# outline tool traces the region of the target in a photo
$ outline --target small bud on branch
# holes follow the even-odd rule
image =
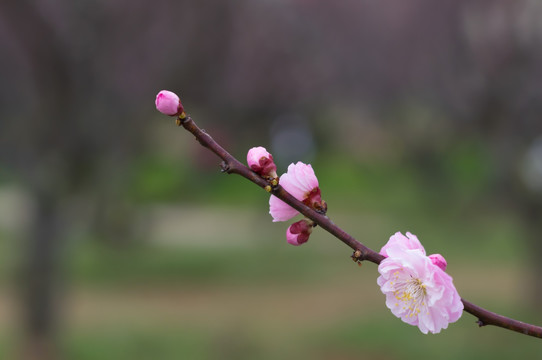
[[[264,178],[271,181],[275,180],[274,185],[278,185],[278,177],[276,172],[277,168],[274,162],[273,157],[264,147],[252,147],[247,154],[247,163],[249,168]]]
[[[307,242],[315,224],[312,221],[305,219],[299,221],[294,223],[288,227],[286,234],[287,242],[292,245],[297,246],[301,245]]]
[[[174,93],[167,90],[163,90],[158,93],[156,97],[155,104],[157,110],[166,115],[171,116],[180,116],[184,114],[184,109],[178,96]]]

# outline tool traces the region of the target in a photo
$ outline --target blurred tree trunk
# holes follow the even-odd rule
[[[57,297],[59,265],[59,252],[62,235],[62,226],[60,222],[59,201],[48,194],[36,192],[34,197],[36,205],[33,224],[29,235],[24,258],[23,281],[23,302],[25,311],[24,320],[26,337],[24,341],[23,358],[31,360],[35,359],[46,360],[58,358],[55,334],[57,322],[57,308],[58,304]]]
[[[63,227],[60,223],[60,214],[59,205],[63,197],[69,190],[69,184],[66,177],[70,169],[69,164],[62,158],[69,150],[72,123],[70,118],[72,100],[74,96],[68,65],[63,55],[63,48],[50,24],[39,11],[35,2],[23,1],[2,2],[0,6],[2,16],[21,48],[22,52],[29,62],[28,69],[37,98],[27,97],[25,107],[15,123],[6,128],[15,135],[6,139],[8,149],[17,149],[6,153],[6,161],[18,173],[34,200],[35,210],[25,249],[22,272],[23,281],[20,287],[23,307],[23,321],[25,338],[21,352],[24,359],[56,359],[58,355],[55,341],[57,292],[60,261],[59,256]],[[17,86],[16,81],[11,84]]]
[[[22,69],[3,71],[2,85],[15,95],[4,111],[11,122],[0,122],[0,158],[19,177],[36,204],[32,227],[29,231],[22,274],[24,281],[21,285],[24,323],[27,339],[23,343],[27,348],[21,352],[29,359],[52,359],[58,356],[55,344],[59,313],[58,301],[62,294],[58,292],[62,279],[60,270],[64,260],[61,253],[73,222],[63,216],[77,218],[77,199],[87,216],[92,206],[97,204],[100,217],[96,224],[81,224],[102,229],[104,238],[125,240],[133,222],[134,211],[123,197],[121,192],[129,163],[140,148],[138,142],[144,133],[144,127],[137,123],[136,110],[123,105],[133,104],[135,89],[129,88],[130,96],[118,96],[117,84],[102,73],[106,63],[109,68],[111,63],[126,65],[126,61],[147,68],[147,62],[131,62],[132,57],[125,57],[135,49],[118,45],[119,37],[114,35],[119,25],[117,18],[105,16],[112,10],[104,4],[90,1],[50,3],[45,5],[29,0],[0,1],[0,21],[9,34],[19,57]],[[143,5],[125,16],[138,25],[150,5]],[[127,28],[131,39],[138,28],[145,34],[146,26]],[[137,95],[146,99],[150,94],[141,90]],[[63,208],[71,199],[75,200],[71,209]],[[23,82],[18,78],[22,73],[26,77]]]

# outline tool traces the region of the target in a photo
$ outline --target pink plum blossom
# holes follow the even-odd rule
[[[424,334],[430,333],[439,333],[442,329],[446,329],[449,323],[455,322],[462,316],[463,304],[459,295],[453,284],[453,279],[443,270],[442,266],[444,259],[441,255],[430,257],[426,256],[423,247],[408,248],[416,243],[411,241],[415,236],[403,237],[401,242],[397,242],[396,234],[389,239],[393,244],[386,249],[386,258],[380,264],[378,268],[380,275],[377,282],[386,297],[386,306],[391,310],[393,314],[409,324],[417,326]]]
[[[261,147],[254,147],[249,150],[247,154],[247,163],[250,168],[261,176],[267,178],[274,179],[278,177],[276,171],[276,166],[274,162],[273,157],[265,148],[260,146]]]
[[[181,114],[184,110],[179,98],[176,94],[170,91],[166,90],[162,90],[157,94],[156,98],[155,103],[157,110],[166,115],[172,116],[176,116]]]
[[[294,223],[288,227],[286,234],[287,242],[292,245],[298,246],[308,241],[309,237],[312,232],[313,227],[313,223],[306,219],[304,219]]]
[[[321,198],[321,194],[317,178],[311,166],[298,161],[296,164],[290,164],[287,172],[281,176],[279,182],[281,186],[298,200],[303,202],[307,205],[318,211],[325,212],[327,208],[326,204]],[[276,197],[272,195],[269,200],[270,212],[274,222],[288,220],[298,214],[298,211],[294,209]]]

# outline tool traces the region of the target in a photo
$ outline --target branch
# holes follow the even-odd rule
[[[190,116],[185,116],[183,112],[177,120],[177,124],[193,134],[200,144],[210,150],[223,160],[221,167],[224,172],[231,174],[237,174],[249,180],[277,197],[330,233],[355,251],[351,257],[356,261],[368,261],[379,264],[385,257],[364,245],[332,222],[327,216],[321,214],[299,201],[280,186],[272,186],[264,179],[240,162],[223,148],[208,134],[197,126]],[[542,338],[542,327],[529,324],[494,313],[480,307],[462,298],[465,311],[478,318],[477,323],[481,326],[492,325],[535,337]]]

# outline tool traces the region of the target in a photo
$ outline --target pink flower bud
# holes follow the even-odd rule
[[[248,165],[253,171],[257,173],[261,176],[265,178],[269,178],[273,179],[278,178],[276,171],[277,169],[272,156],[264,147],[252,147],[248,152],[247,157],[247,161]]]
[[[445,259],[442,255],[438,254],[433,254],[428,256],[432,263],[437,266],[444,271],[446,270],[447,264],[446,260]]]
[[[287,242],[292,245],[298,246],[308,241],[309,237],[312,232],[313,227],[313,223],[306,219],[293,223],[287,230],[286,233]]]
[[[184,109],[178,96],[174,93],[166,90],[162,90],[157,94],[156,98],[155,103],[157,110],[166,115],[173,116],[177,116],[184,112]]]

